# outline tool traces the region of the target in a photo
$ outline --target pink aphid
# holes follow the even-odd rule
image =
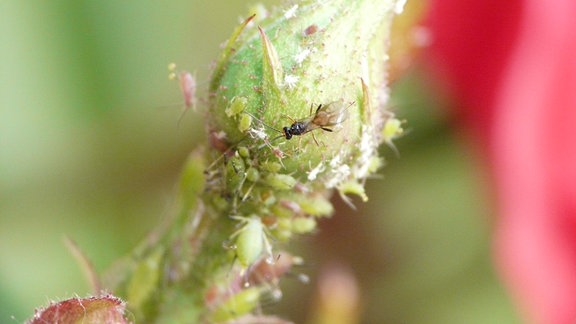
[[[180,87],[184,100],[185,107],[188,109],[196,105],[196,81],[195,77],[190,74],[190,73],[186,71],[179,72],[178,78]]]

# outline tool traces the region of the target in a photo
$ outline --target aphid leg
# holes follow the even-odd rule
[[[248,198],[254,187],[256,183],[255,181],[248,189],[241,200],[241,202],[245,202],[247,198]]]
[[[264,249],[266,253],[267,256],[266,261],[267,262],[271,264],[275,263],[275,259],[272,250],[272,246],[269,241],[267,236],[269,232],[268,231],[265,227],[264,234],[264,238],[263,236],[264,244]]]
[[[282,160],[286,154],[278,148],[273,146],[270,141],[266,138],[263,139],[263,140],[266,146],[268,146],[273,153],[276,157],[284,169],[285,167],[283,163]]]
[[[286,169],[285,165],[283,164],[282,159],[284,158],[285,154],[284,152],[277,148],[273,148],[273,150],[272,150],[274,154],[278,160],[281,166],[285,169]]]
[[[350,198],[345,194],[339,191],[338,192],[340,197],[344,203],[348,205],[351,209],[356,210],[356,208],[352,201],[352,199]]]
[[[235,244],[231,243],[231,241],[236,233],[234,233],[230,238],[229,240],[224,240],[226,241],[222,242],[222,247],[226,250],[236,250],[236,248],[237,248]],[[237,254],[235,252],[233,258],[233,259],[227,272],[225,276],[229,278],[234,271],[234,267],[238,258]]]

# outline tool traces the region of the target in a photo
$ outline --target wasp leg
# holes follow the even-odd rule
[[[317,146],[320,146],[319,143],[316,138],[314,132],[311,132],[313,139]]]

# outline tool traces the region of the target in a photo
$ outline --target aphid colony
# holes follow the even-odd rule
[[[286,241],[294,234],[302,234],[312,232],[316,226],[316,218],[330,215],[333,211],[332,206],[324,195],[310,192],[291,175],[282,173],[282,166],[280,162],[268,161],[257,164],[258,159],[252,157],[249,150],[245,147],[237,147],[230,155],[226,154],[221,159],[222,167],[207,170],[209,188],[215,206],[229,215],[230,220],[235,222],[235,228],[226,246],[230,247],[236,262],[244,269],[248,269],[261,255],[266,254],[270,260],[274,259],[272,252],[272,240]]]
[[[236,259],[243,268],[248,269],[264,252],[273,260],[270,238],[274,237],[284,240],[289,238],[294,233],[306,233],[314,230],[316,223],[313,216],[325,216],[332,213],[332,207],[323,195],[307,195],[295,189],[299,181],[290,174],[282,173],[284,153],[275,155],[277,148],[271,144],[281,137],[288,141],[294,136],[301,136],[319,129],[331,133],[335,127],[340,126],[347,119],[349,106],[340,101],[317,105],[314,110],[311,105],[309,117],[296,120],[292,119],[290,126],[285,126],[280,131],[264,123],[250,113],[244,111],[247,102],[244,97],[232,98],[225,114],[238,123],[239,130],[247,133],[246,138],[253,136],[252,141],[242,141],[238,144],[228,148],[217,161],[222,161],[223,167],[207,171],[217,173],[224,176],[212,177],[214,179],[225,179],[211,188],[221,192],[219,205],[227,209],[231,219],[237,222],[237,228],[230,238],[233,243]],[[268,128],[282,134],[270,139],[264,130],[252,127],[255,120]],[[265,151],[259,148],[262,142],[272,150]],[[265,157],[277,157],[277,162]]]
[[[338,101],[325,104],[311,105],[308,117],[299,119],[292,119],[283,126],[281,131],[265,123],[261,119],[245,110],[248,99],[241,97],[231,99],[225,113],[237,125],[239,133],[243,134],[242,139],[232,146],[226,142],[226,134],[211,132],[211,140],[215,148],[219,149],[221,153],[207,170],[207,185],[213,204],[223,214],[228,214],[233,229],[224,245],[230,252],[230,259],[233,264],[231,273],[239,273],[243,283],[242,287],[220,295],[229,294],[229,298],[218,298],[219,302],[215,303],[212,319],[223,320],[250,312],[257,307],[260,297],[271,292],[273,296],[278,296],[276,275],[268,275],[276,282],[270,286],[270,280],[260,280],[257,275],[262,269],[280,267],[279,262],[284,256],[273,251],[272,245],[280,241],[286,241],[294,235],[309,233],[315,230],[317,218],[332,215],[333,208],[323,191],[314,190],[299,182],[307,177],[293,173],[287,173],[285,163],[303,164],[292,151],[282,151],[280,147],[295,136],[303,136],[310,133],[315,142],[306,144],[320,148],[321,145],[314,134],[319,130],[330,134],[338,128],[347,120],[350,104]],[[300,142],[295,147],[300,150]],[[268,135],[271,131],[278,134]]]
[[[275,144],[282,145],[281,138],[287,141],[296,136],[302,136],[310,133],[318,147],[320,146],[313,132],[319,130],[330,133],[342,125],[347,120],[350,108],[355,102],[347,104],[343,101],[336,101],[326,104],[311,105],[309,116],[301,119],[290,119],[291,123],[280,131],[245,110],[248,100],[243,97],[236,97],[231,99],[224,113],[238,125],[238,130],[245,134],[242,140],[232,146],[224,144],[225,135],[219,136],[214,131],[215,145],[223,153],[207,171],[208,177],[208,189],[213,191],[215,204],[236,223],[235,230],[230,236],[227,246],[231,247],[235,261],[247,271],[253,263],[265,253],[270,261],[274,259],[271,241],[278,240],[285,241],[295,234],[311,233],[316,227],[316,217],[329,216],[334,209],[325,196],[318,193],[312,193],[291,173],[287,175],[284,163],[302,164],[303,160],[284,158],[292,152],[282,152]],[[386,129],[394,135],[386,134],[385,138],[389,141],[399,133],[400,125],[394,123],[397,119],[389,118]],[[266,129],[282,134],[270,138]],[[313,170],[309,170],[307,178],[309,179]]]

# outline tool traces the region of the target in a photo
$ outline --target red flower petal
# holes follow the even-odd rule
[[[576,2],[560,0],[542,2],[538,0],[465,2],[454,0],[438,0],[433,2],[429,24],[436,41],[431,49],[436,64],[445,64],[445,69],[456,92],[462,99],[461,113],[488,150],[498,195],[499,211],[495,242],[495,254],[501,272],[509,287],[530,320],[539,323],[576,323]]]

